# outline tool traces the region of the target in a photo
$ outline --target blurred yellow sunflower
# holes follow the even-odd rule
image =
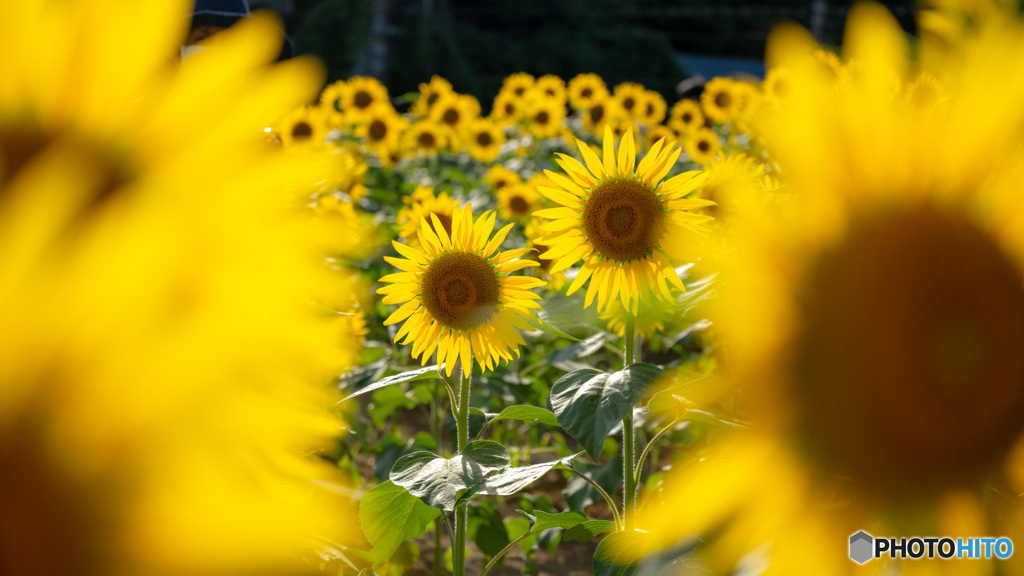
[[[320,197],[314,208],[314,223],[321,228],[319,236],[324,243],[324,252],[333,255],[343,254],[346,259],[362,260],[370,256],[377,248],[379,244],[374,241],[378,233],[369,214],[359,211],[351,201],[340,200],[337,196],[329,194]]]
[[[432,106],[429,118],[437,124],[446,127],[453,133],[457,133],[463,129],[473,120],[479,116],[480,108],[476,99],[470,95],[452,93],[443,96]]]
[[[670,545],[684,535],[713,530],[709,554],[714,571],[728,570],[746,553],[759,547],[772,574],[1023,573],[1024,561],[1018,553],[1004,561],[947,562],[871,560],[862,567],[849,560],[849,537],[860,530],[888,538],[919,536],[1005,536],[1018,543],[1024,535],[1019,479],[1022,462],[1014,456],[1024,440],[1024,232],[1019,175],[1024,163],[1019,147],[1024,85],[1017,80],[996,94],[990,87],[1009,78],[1024,78],[1024,24],[1018,19],[993,25],[963,47],[964,64],[948,107],[937,114],[907,114],[904,99],[889,89],[892,76],[905,84],[914,76],[907,40],[895,19],[878,4],[860,4],[851,11],[843,50],[863,66],[854,81],[840,81],[806,57],[815,44],[807,33],[789,26],[773,33],[768,51],[792,72],[791,88],[771,151],[799,191],[784,208],[746,216],[737,234],[743,245],[726,271],[712,316],[730,347],[729,373],[744,386],[755,424],[716,455],[667,481],[667,496],[638,518],[655,544]]]
[[[708,162],[705,169],[709,176],[698,190],[698,196],[716,202],[706,209],[714,216],[716,225],[729,224],[743,207],[758,199],[758,194],[764,191],[762,176],[765,168],[755,159],[740,152],[733,152],[724,156],[720,155]]]
[[[522,183],[520,184],[511,184],[503,187],[497,191],[498,209],[498,214],[504,221],[524,223],[530,220],[533,212],[541,207],[541,196],[534,187]]]
[[[396,221],[399,227],[399,235],[409,245],[418,248],[418,233],[422,221],[432,222],[432,216],[437,218],[448,232],[450,232],[455,211],[459,208],[460,202],[455,200],[446,191],[436,195],[432,187],[417,186],[409,197],[405,198],[406,204],[397,214]]]
[[[342,426],[328,411],[337,398],[322,383],[355,360],[351,349],[340,362],[329,322],[305,303],[306,296],[323,287],[307,220],[288,206],[283,190],[313,192],[333,171],[324,154],[283,153],[266,143],[265,127],[283,112],[314,98],[323,78],[319,66],[304,58],[269,66],[280,50],[278,24],[259,14],[209,38],[207,49],[176,65],[190,4],[183,1],[27,1],[8,6],[0,27],[6,53],[0,75],[0,343],[0,573],[41,575],[307,573],[317,568],[317,541],[336,540],[351,530],[351,512],[339,505],[332,466],[309,454],[334,445]]]
[[[647,98],[647,91],[642,85],[632,82],[624,82],[615,86],[613,91],[612,98],[617,105],[617,108],[624,112],[629,119],[633,120],[641,117],[644,110],[644,104]]]
[[[390,103],[380,103],[369,108],[365,111],[355,128],[354,135],[358,138],[362,139],[367,149],[377,153],[388,150],[396,146],[402,133],[408,125],[408,121],[394,110]]]
[[[778,103],[785,98],[788,92],[791,78],[787,68],[781,67],[774,67],[768,71],[762,84],[762,89],[765,97],[770,101],[774,103]]]
[[[300,146],[323,146],[329,130],[326,117],[319,107],[311,106],[301,106],[288,113],[276,122],[273,128],[273,134],[277,136],[283,146],[287,147]]]
[[[670,112],[668,126],[674,130],[680,135],[686,135],[699,128],[704,127],[704,116],[697,101],[690,99],[681,99],[674,104]]]
[[[720,124],[728,122],[735,118],[739,109],[741,96],[738,92],[738,82],[726,77],[716,77],[707,83],[701,95],[701,103],[704,114],[714,122]]]
[[[547,74],[537,79],[534,86],[534,90],[545,99],[554,101],[564,108],[566,104],[566,85],[563,79],[557,75]]]
[[[409,154],[416,154],[435,155],[442,150],[450,147],[452,138],[449,132],[443,127],[429,120],[420,120],[412,123],[402,135],[402,146]]]
[[[567,90],[567,95],[570,105],[574,108],[580,110],[587,110],[599,102],[608,99],[610,95],[606,85],[601,77],[592,73],[581,73],[570,80]]]
[[[506,92],[500,92],[495,98],[491,110],[490,117],[501,126],[505,126],[514,125],[524,118],[526,112],[527,102],[526,100]]]
[[[639,301],[653,295],[671,298],[666,279],[682,291],[683,285],[664,252],[692,239],[692,231],[711,218],[687,211],[709,205],[709,201],[685,198],[702,183],[705,176],[698,172],[685,172],[662,182],[675,163],[681,151],[657,142],[637,166],[632,132],[628,131],[616,155],[610,128],[606,128],[602,161],[585,142],[576,140],[585,164],[561,153],[557,162],[567,175],[545,171],[558,187],[538,187],[539,192],[560,206],[535,212],[535,216],[551,220],[540,227],[549,234],[540,240],[550,248],[539,257],[555,261],[551,272],[562,271],[581,261],[582,265],[568,292],[572,294],[590,280],[585,299],[586,308],[597,298],[598,311],[603,311],[611,300],[620,299],[626,308],[636,313]]]
[[[491,370],[502,361],[510,361],[519,355],[519,346],[525,344],[518,330],[533,330],[521,316],[533,317],[540,297],[529,290],[545,285],[542,280],[526,276],[506,276],[510,272],[537,265],[535,261],[519,259],[531,250],[523,248],[499,252],[498,248],[513,225],[509,224],[491,237],[496,215],[488,210],[474,222],[470,206],[456,210],[450,234],[435,216],[429,226],[424,219],[418,232],[420,250],[395,242],[394,247],[404,258],[384,258],[401,271],[381,278],[387,285],[379,289],[384,304],[402,304],[385,322],[385,326],[405,322],[395,335],[395,341],[413,345],[412,354],[425,364],[436,351],[438,364],[443,363],[449,376],[459,361],[467,372],[474,358],[482,370]]]
[[[321,93],[319,100],[319,104],[330,128],[341,128],[344,124],[344,118],[345,94],[348,83],[344,80],[339,80],[327,86]]]
[[[637,120],[648,126],[654,126],[660,124],[665,118],[667,105],[660,93],[650,90],[646,90],[644,99],[637,114]]]
[[[490,187],[496,192],[509,185],[521,182],[521,179],[517,173],[499,164],[490,167],[486,176],[486,180]]]
[[[561,135],[566,111],[564,103],[549,98],[538,98],[529,103],[524,115],[527,121],[527,126],[530,132],[539,138],[552,138]]]
[[[344,103],[342,107],[345,114],[347,123],[354,123],[360,120],[377,105],[384,103],[390,104],[387,89],[380,81],[371,77],[355,76],[348,79],[346,89],[343,93]]]
[[[583,116],[583,123],[585,128],[596,135],[600,135],[604,132],[604,128],[612,121],[624,116],[624,112],[619,108],[617,103],[612,97],[595,103],[588,108]]]
[[[493,161],[498,155],[501,148],[506,142],[506,136],[503,130],[492,120],[485,118],[476,118],[469,123],[465,131],[465,145],[470,155],[477,160],[484,163]]]
[[[658,141],[663,139],[670,145],[674,145],[678,139],[676,132],[667,126],[658,124],[652,127],[648,130],[645,136],[645,140],[648,148],[652,146]]]
[[[421,83],[419,86],[419,95],[411,110],[414,115],[423,118],[428,117],[433,106],[443,97],[453,94],[454,90],[450,82],[446,79],[437,75],[433,75],[429,83]]]
[[[714,159],[721,147],[718,135],[711,129],[702,127],[695,130],[688,135],[684,140],[684,146],[687,154],[694,163],[701,164],[706,164]]]
[[[535,85],[536,81],[533,75],[523,72],[512,74],[505,78],[499,92],[508,94],[516,98],[525,100]]]
[[[675,314],[675,307],[668,303],[658,300],[651,302],[647,301],[641,302],[636,314],[623,307],[618,300],[611,302],[607,308],[599,314],[599,318],[605,322],[608,331],[621,337],[625,335],[626,323],[631,318],[634,322],[635,335],[646,339],[665,331],[666,323],[671,321]]]

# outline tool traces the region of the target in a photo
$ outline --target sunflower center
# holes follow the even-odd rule
[[[421,279],[421,291],[423,304],[432,317],[446,327],[456,330],[471,330],[489,321],[496,312],[500,299],[500,285],[493,267],[480,254],[461,252],[451,252],[439,256],[431,262]]]
[[[387,134],[387,127],[386,123],[379,119],[375,119],[370,124],[368,132],[371,140],[378,141],[383,140]]]
[[[687,112],[682,115],[682,120],[685,124],[689,124],[692,120],[693,116],[690,112]]]
[[[373,96],[366,91],[360,90],[354,95],[353,100],[354,105],[358,108],[365,108],[369,106],[373,101]]]
[[[509,102],[504,105],[505,115],[510,116],[514,114],[516,110],[516,108],[514,104],[510,102]]]
[[[435,136],[431,133],[427,132],[423,132],[418,135],[417,139],[417,143],[421,146],[427,148],[434,148],[436,145],[436,140]]]
[[[698,141],[697,148],[702,152],[706,153],[710,150],[710,146],[711,147],[709,142],[705,140]]]
[[[492,144],[493,140],[490,134],[486,132],[481,132],[477,134],[476,139],[477,143],[481,146],[486,147]]]
[[[731,97],[728,93],[724,92],[720,92],[715,96],[714,101],[716,106],[720,108],[725,108],[729,106],[731,102]]]
[[[655,192],[640,182],[622,179],[613,179],[603,183],[591,192],[583,211],[583,225],[589,240],[596,250],[609,259],[619,262],[628,262],[644,258],[657,248],[664,228],[664,211],[660,200]]]
[[[545,125],[549,123],[550,117],[547,111],[541,111],[536,115],[535,120],[538,124]]]
[[[593,90],[588,87],[581,90],[580,95],[584,98],[590,98],[593,94]]]
[[[454,126],[459,123],[460,117],[459,111],[454,109],[449,109],[444,112],[442,117],[442,121],[446,124]]]
[[[529,209],[529,204],[523,197],[519,196],[513,196],[509,202],[509,206],[511,211],[516,214],[526,214]]]
[[[435,92],[436,93],[431,93],[427,98],[427,103],[428,107],[430,107],[434,105],[438,100],[440,96],[439,94]]]
[[[592,122],[596,123],[601,121],[604,115],[604,107],[600,105],[594,107],[590,110],[590,114]]]
[[[636,102],[634,98],[628,97],[623,100],[623,108],[628,111],[632,110],[635,106]]]
[[[293,126],[291,132],[291,137],[295,140],[307,140],[312,136],[313,132],[312,126],[308,123],[303,121],[300,121]]]
[[[830,473],[851,478],[868,491],[897,498],[977,484],[997,467],[1024,429],[1024,303],[1024,277],[992,238],[960,214],[927,206],[854,222],[843,243],[820,254],[799,298],[801,325],[793,352],[794,391],[799,409],[798,422],[809,452]]]

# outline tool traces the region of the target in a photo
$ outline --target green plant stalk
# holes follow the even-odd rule
[[[566,468],[581,478],[597,490],[606,502],[612,514],[616,528],[621,530],[623,526],[623,523],[613,498],[599,485],[592,480],[582,472],[570,467]]]
[[[624,484],[623,511],[622,515],[625,531],[632,531],[636,528],[634,522],[637,485],[637,477],[634,472],[636,465],[633,414],[631,406],[628,414],[623,420],[623,474]],[[624,339],[624,368],[636,362],[635,341],[635,318],[627,312]]]
[[[440,397],[441,385],[435,381],[435,387],[434,400],[431,406],[431,412],[432,432],[438,444],[438,454],[443,455],[443,446],[442,427],[443,413],[440,406],[442,401]],[[434,548],[433,571],[433,576],[443,576],[443,546],[442,523],[440,520],[435,523],[433,550]]]
[[[679,416],[673,420],[656,434],[648,443],[640,455],[635,468],[635,479],[636,485],[639,485],[642,473],[642,469],[649,452],[650,452],[660,438],[674,428],[676,424],[682,420],[685,416]]]
[[[533,533],[529,531],[511,542],[493,558],[491,560],[483,569],[480,576],[485,576],[496,563],[503,557],[516,545],[521,541]]]
[[[468,443],[469,425],[469,406],[472,362],[472,358],[463,358],[462,373],[459,404],[456,410],[457,428],[457,450],[461,453]],[[455,535],[455,541],[453,545],[453,571],[455,576],[465,576],[466,540],[468,525],[468,504],[464,502],[456,506],[455,513],[456,518]]]

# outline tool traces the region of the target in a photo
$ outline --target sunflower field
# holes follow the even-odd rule
[[[6,60],[0,67],[0,575],[413,575],[1024,574],[1024,446],[1024,16],[1011,0],[934,0],[918,7],[916,37],[908,37],[885,7],[864,1],[851,9],[841,47],[822,47],[798,24],[779,24],[768,39],[766,76],[710,78],[698,97],[672,101],[636,82],[609,85],[594,72],[568,78],[511,71],[493,100],[481,102],[435,74],[409,94],[395,94],[373,77],[353,76],[325,86],[323,66],[306,56],[269,64],[280,53],[280,21],[259,12],[201,41],[202,51],[179,56],[188,1],[28,0],[8,6],[0,30]]]

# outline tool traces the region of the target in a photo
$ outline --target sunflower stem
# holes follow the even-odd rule
[[[631,407],[627,415],[623,419],[623,477],[624,481],[623,514],[624,525],[626,532],[635,530],[634,522],[637,478],[634,473],[635,467],[635,449],[633,411]],[[624,339],[624,369],[635,362],[635,318],[627,311]]]
[[[469,408],[472,358],[462,357],[462,373],[459,406],[456,411],[457,425],[457,450],[461,453],[468,443],[469,425]],[[468,523],[468,508],[465,502],[456,506],[455,513],[456,518],[455,539],[453,546],[453,571],[455,576],[465,576],[466,542]]]
[[[434,400],[431,405],[431,412],[432,432],[438,444],[438,454],[443,456],[444,450],[444,446],[442,434],[443,426],[443,413],[441,406],[443,401],[440,395],[441,389],[441,385],[435,381]],[[443,532],[442,522],[435,522],[433,549],[434,553],[433,566],[433,576],[443,576]],[[451,388],[445,383],[445,387]]]

